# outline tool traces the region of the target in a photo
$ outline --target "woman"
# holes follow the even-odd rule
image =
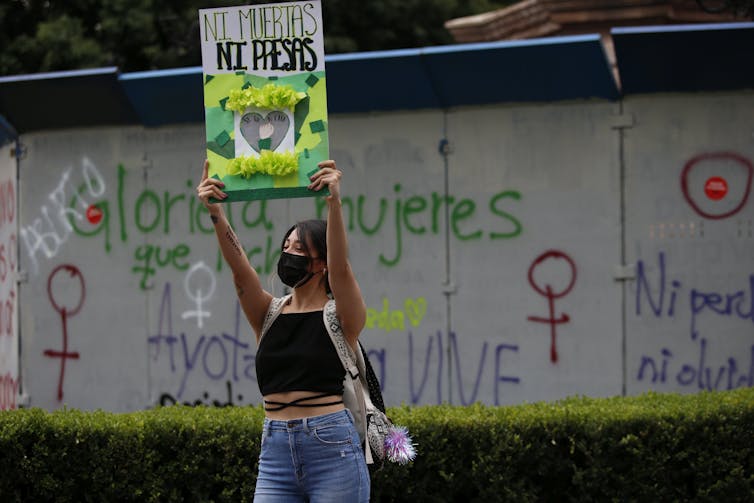
[[[289,229],[283,240],[277,274],[293,290],[272,325],[263,333],[264,321],[271,306],[279,303],[265,290],[224,214],[221,204],[210,203],[209,199],[225,200],[222,181],[207,176],[208,160],[204,164],[202,179],[197,188],[197,195],[210,213],[222,253],[232,272],[240,304],[256,335],[257,343],[256,367],[258,383],[265,403],[265,417],[255,497],[255,502],[294,501],[360,502],[369,500],[370,480],[359,438],[353,424],[353,418],[342,402],[344,369],[324,325],[323,310],[331,295],[335,299],[337,315],[347,342],[356,350],[358,336],[365,324],[366,310],[359,286],[348,262],[346,233],[341,210],[340,181],[342,174],[332,159],[319,163],[319,170],[311,176],[310,190],[329,189],[327,223],[320,221],[301,222]]]

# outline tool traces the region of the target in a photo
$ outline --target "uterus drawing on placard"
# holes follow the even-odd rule
[[[235,157],[248,156],[256,157],[266,150],[277,152],[293,152],[295,146],[293,120],[293,115],[290,109],[276,110],[266,110],[261,108],[249,107],[244,113],[234,113],[235,143]]]

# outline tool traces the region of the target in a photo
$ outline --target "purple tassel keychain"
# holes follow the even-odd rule
[[[389,461],[404,465],[415,459],[416,455],[416,449],[406,427],[392,425],[385,438],[385,455]]]

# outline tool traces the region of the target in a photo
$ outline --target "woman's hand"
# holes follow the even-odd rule
[[[336,164],[334,160],[328,160],[318,163],[319,170],[310,177],[311,183],[308,187],[310,190],[319,191],[327,185],[330,195],[325,198],[329,201],[340,201],[340,180],[342,176],[342,172],[336,168]]]
[[[208,177],[208,171],[209,161],[205,160],[203,167],[202,178],[196,189],[197,196],[208,210],[216,206],[208,200],[212,198],[219,200],[224,200],[227,196],[222,190],[224,187],[224,183],[218,179]]]

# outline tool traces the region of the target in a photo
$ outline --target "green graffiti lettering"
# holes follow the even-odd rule
[[[418,227],[416,227],[411,223],[410,218],[412,214],[423,212],[427,207],[427,202],[425,198],[418,196],[412,196],[404,203],[403,218],[403,222],[407,230],[414,234],[424,234],[426,231],[426,227],[422,225]]]
[[[451,214],[451,227],[454,234],[457,238],[463,241],[469,240],[478,239],[483,235],[482,230],[478,230],[470,234],[463,235],[459,230],[459,221],[463,220],[473,215],[476,209],[476,204],[471,199],[463,199],[453,207]]]
[[[80,185],[69,201],[67,216],[73,232],[80,236],[90,238],[102,237],[105,253],[111,253],[116,231],[124,244],[129,240],[129,225],[133,225],[140,234],[160,233],[168,235],[177,231],[176,227],[185,228],[189,234],[214,234],[215,229],[210,219],[208,210],[189,192],[193,185],[191,178],[185,180],[186,190],[179,192],[163,191],[147,187],[132,199],[126,186],[130,174],[122,162],[117,167],[117,186],[112,199],[103,198],[91,205],[83,198],[84,192],[101,189],[97,195],[102,195],[104,188],[97,185],[91,185],[92,181]],[[138,277],[138,286],[143,290],[150,288],[153,277],[162,269],[189,270],[191,250],[187,244],[182,243],[171,247],[148,244],[138,245],[133,251],[130,271]],[[267,201],[254,201],[242,206],[235,206],[242,212],[240,216],[243,226],[274,232],[274,225],[267,212]],[[263,275],[274,271],[280,251],[278,246],[274,245],[272,236],[268,233],[265,246],[254,247],[246,253],[249,259],[255,258],[261,263],[259,271]],[[224,207],[229,224],[233,227],[234,213],[230,204]],[[218,247],[217,272],[221,271],[224,261]],[[86,220],[82,217],[80,209],[87,210]],[[188,210],[188,223],[184,223],[186,210]]]
[[[181,200],[185,200],[186,198],[185,194],[181,194],[171,197],[168,191],[164,191],[164,208],[165,214],[163,230],[166,235],[170,233],[169,221],[170,223],[170,212],[173,205],[177,202]],[[191,215],[190,211],[188,215]]]
[[[345,217],[347,222],[347,231],[354,231],[354,207],[352,199],[350,198],[341,198],[341,204],[343,213],[345,213]]]
[[[189,197],[189,233],[194,235],[195,229],[194,221],[197,216],[195,211],[195,207],[196,197]],[[187,182],[187,186],[190,190],[193,185],[190,179]]]
[[[125,184],[128,172],[122,163],[118,167],[117,201],[118,217],[121,241],[128,242],[128,224],[126,216],[129,211],[133,211],[134,223],[138,231],[145,234],[153,232],[161,227],[163,234],[168,235],[173,231],[172,227],[174,223],[188,220],[188,233],[193,234],[199,232],[203,234],[209,234],[214,233],[214,228],[207,217],[208,211],[203,205],[198,203],[195,197],[189,192],[177,193],[167,190],[163,191],[160,197],[156,191],[149,188],[142,191],[136,198],[132,210],[126,199]],[[271,230],[272,224],[265,214],[260,214],[259,221]],[[227,217],[232,227],[233,217],[230,204],[226,208]],[[193,186],[192,179],[186,179],[186,188],[190,190]],[[188,209],[189,219],[185,219],[183,209]]]
[[[195,205],[195,209],[192,213],[194,216],[193,220],[195,221],[197,227],[201,233],[206,234],[210,234],[214,233],[214,226],[209,215],[209,211],[203,204]]]
[[[126,172],[126,170],[123,164],[118,164],[118,176],[117,191],[118,209],[121,241],[126,242],[128,238],[125,219],[124,204],[124,187]]]
[[[216,265],[215,270],[219,273],[222,271],[224,260],[221,249],[218,246],[216,254]]]
[[[405,330],[405,320],[403,311],[389,309],[389,300],[383,297],[382,308],[380,311],[371,308],[367,308],[367,315],[365,328],[379,328],[388,332],[395,330]]]
[[[364,202],[366,198],[363,194],[357,197],[357,216],[359,227],[364,234],[368,235],[372,235],[380,229],[383,223],[388,206],[388,203],[385,198],[380,198],[379,205],[380,203],[379,215],[376,223],[371,228],[364,223]]]
[[[247,257],[252,264],[254,256],[263,254],[263,265],[251,265],[259,274],[268,274],[276,270],[278,260],[280,253],[279,247],[274,244],[272,234],[267,234],[266,241],[264,248],[258,246],[248,249],[242,246]],[[216,265],[216,272],[221,272],[225,263],[220,249],[218,247]]]
[[[134,256],[137,265],[132,266],[131,271],[141,277],[139,285],[142,290],[146,290],[151,286],[147,281],[156,274],[158,268],[172,267],[180,271],[188,269],[189,265],[188,261],[186,260],[190,253],[190,248],[185,244],[181,243],[171,248],[164,249],[160,246],[145,244],[139,246],[135,249]]]
[[[317,197],[315,200],[315,213],[318,219],[323,219],[325,211],[327,207],[327,201],[321,197]],[[347,199],[344,196],[341,200]]]
[[[87,230],[80,228],[76,220],[72,215],[68,214],[68,220],[75,234],[85,237],[94,237],[104,232],[105,239],[104,248],[107,254],[111,251],[110,230],[110,216],[109,205],[107,201],[102,201],[92,204],[92,206],[100,210],[102,214],[98,225],[94,225],[93,229]],[[82,185],[79,189],[80,192],[86,185]],[[71,206],[74,204],[72,199]]]
[[[134,212],[136,227],[143,233],[149,233],[157,227],[161,218],[161,207],[159,198],[154,191],[147,189],[140,194],[136,201]],[[154,209],[154,215],[150,224],[146,225],[142,222],[144,212],[142,210],[143,206],[147,201],[151,201]]]
[[[267,207],[267,200],[261,200],[259,201],[247,201],[244,205],[241,214],[242,222],[246,228],[254,228],[261,224],[267,231],[272,230],[273,224],[269,220],[266,213]],[[258,213],[255,219],[251,220],[248,215],[249,209],[253,204],[258,206]]]
[[[405,299],[403,309],[391,309],[389,300],[383,296],[381,309],[367,308],[367,314],[365,328],[370,329],[376,328],[389,332],[395,330],[405,330],[407,318],[411,326],[418,327],[426,314],[427,306],[426,299],[422,297]]]
[[[189,264],[187,260],[180,261],[183,259],[187,259],[190,253],[190,248],[185,244],[181,243],[173,249],[173,256],[172,263],[175,268],[180,271],[186,270],[189,268]]]
[[[246,254],[247,258],[252,265],[253,268],[257,271],[261,271],[261,269],[257,266],[253,264],[253,258],[254,256],[262,253],[263,251],[262,247],[258,246],[251,248]]]
[[[516,200],[520,200],[521,196],[520,192],[513,190],[499,192],[489,201],[489,208],[492,213],[505,219],[513,225],[513,230],[508,232],[490,232],[489,235],[490,239],[504,239],[516,237],[520,235],[522,231],[522,226],[518,219],[514,217],[509,213],[498,208],[497,203],[503,199],[508,198]]]
[[[134,257],[138,265],[132,267],[132,273],[141,274],[141,280],[139,285],[142,290],[146,290],[148,287],[147,282],[148,278],[156,273],[155,269],[149,265],[151,260],[151,256],[152,250],[151,245],[141,245],[135,249]]]
[[[379,255],[379,260],[383,265],[390,266],[396,265],[400,260],[402,253],[402,242],[401,209],[401,199],[396,197],[395,204],[395,218],[396,240],[396,251],[394,259],[388,259],[382,254]],[[395,184],[394,190],[397,195],[401,190],[401,184]]]
[[[427,303],[425,298],[420,297],[415,299],[407,298],[404,302],[404,310],[408,319],[413,327],[418,327],[425,315],[427,310]]]
[[[277,269],[277,263],[281,254],[281,251],[279,247],[273,245],[272,236],[268,233],[266,245],[265,260],[265,264],[264,273],[268,274]]]
[[[439,233],[439,224],[440,216],[439,216],[441,208],[445,205],[449,206],[453,204],[454,200],[454,196],[442,196],[436,192],[432,192],[432,233],[437,234]]]
[[[231,211],[232,207],[229,203],[225,208],[226,209],[225,213],[230,227],[235,230],[233,212]],[[219,204],[221,203],[216,203]]]
[[[356,229],[367,236],[381,235],[386,230],[393,233],[394,251],[390,254],[383,252],[378,255],[378,262],[382,265],[391,267],[399,263],[402,257],[404,231],[416,236],[431,234],[437,235],[442,233],[441,222],[445,222],[452,237],[461,241],[481,240],[487,232],[490,240],[516,237],[521,234],[523,228],[519,220],[510,213],[503,210],[503,199],[519,200],[521,196],[518,191],[510,190],[497,193],[489,200],[489,210],[492,215],[506,219],[514,227],[510,232],[490,231],[479,226],[468,228],[476,215],[478,203],[470,198],[459,199],[451,195],[444,195],[436,192],[426,195],[417,194],[403,199],[401,195],[402,188],[401,184],[395,184],[393,198],[379,197],[375,214],[370,213],[370,201],[367,195],[362,194],[353,199],[343,198],[343,202],[347,201],[349,228],[353,228],[352,221],[356,221]],[[321,218],[326,210],[326,202],[321,199],[316,202],[317,217]],[[386,222],[392,222],[392,229],[385,226]]]
[[[345,196],[341,198],[341,203],[342,211],[344,214],[344,219],[348,231],[353,231],[355,228],[354,220],[355,220],[354,214],[355,210],[352,198]],[[319,197],[315,199],[315,210],[316,218],[321,219],[325,219],[326,217],[327,202],[325,198]]]
[[[445,224],[452,238],[461,241],[477,241],[487,236],[491,241],[518,237],[523,231],[522,223],[511,209],[511,203],[521,199],[521,193],[515,190],[497,192],[488,201],[487,209],[493,217],[494,227],[486,228],[474,224],[480,202],[471,198],[460,198],[435,192],[403,196],[401,183],[396,183],[391,194],[371,199],[365,194],[342,198],[342,212],[349,231],[355,231],[391,244],[393,251],[384,250],[378,254],[378,264],[389,267],[397,265],[402,260],[404,235],[420,236],[443,234]],[[122,162],[117,167],[117,186],[113,200],[102,199],[91,206],[99,209],[99,214],[84,221],[71,210],[68,217],[75,234],[85,237],[101,237],[105,251],[110,254],[116,231],[122,243],[127,243],[129,238],[128,226],[132,225],[142,234],[154,233],[160,228],[165,235],[175,231],[178,224],[185,227],[189,234],[214,234],[214,228],[208,216],[208,210],[189,193],[193,185],[191,179],[186,179],[185,190],[179,193],[159,190],[147,187],[131,200],[125,188],[130,173]],[[280,251],[272,235],[275,226],[268,213],[268,201],[250,201],[234,207],[241,213],[234,217],[233,206],[226,205],[226,214],[231,227],[235,228],[233,219],[240,218],[240,226],[249,229],[263,229],[267,232],[266,243],[246,250],[250,262],[255,261],[262,275],[274,272]],[[152,249],[141,247],[135,251],[133,272],[139,274],[141,287],[145,288],[150,279],[160,268],[167,267],[183,270],[188,266],[188,246],[179,246],[169,249]],[[80,214],[79,208],[90,208],[82,196],[87,187],[82,185],[70,201],[69,208]],[[314,198],[317,218],[326,218],[327,202],[325,198]],[[182,205],[189,212],[188,224],[183,223]],[[217,271],[221,271],[223,259],[218,249]],[[133,222],[128,221],[132,214]]]

